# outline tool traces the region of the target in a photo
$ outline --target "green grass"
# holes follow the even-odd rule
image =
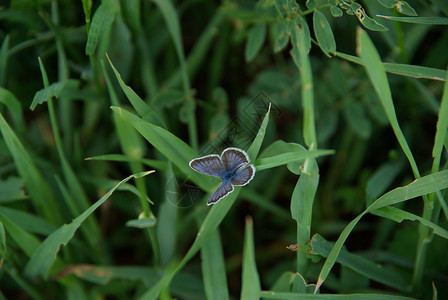
[[[448,246],[447,163],[448,97],[446,46],[448,42],[448,6],[443,0],[425,1],[244,1],[44,1],[7,1],[0,11],[0,299],[101,299],[427,299],[448,298],[448,265],[444,256]],[[190,159],[219,152],[230,146],[246,150],[257,170],[254,180],[209,208],[205,201],[220,182],[215,178],[199,174],[189,167]]]

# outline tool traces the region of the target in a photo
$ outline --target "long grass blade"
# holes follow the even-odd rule
[[[226,276],[225,262],[221,240],[218,228],[210,236],[210,238],[206,241],[201,249],[201,255],[202,261],[201,265],[202,269],[202,276],[207,297],[207,299],[229,299],[229,294]]]
[[[107,30],[112,24],[119,9],[119,8],[115,2],[110,0],[102,1],[100,5],[94,14],[90,28],[89,27],[87,42],[85,50],[86,55],[93,55],[101,38]],[[87,14],[88,12],[90,15],[90,9],[91,5],[84,5],[84,9],[88,8]],[[85,16],[90,19],[88,15]]]
[[[253,233],[253,222],[251,218],[247,216],[246,221],[246,225],[244,247],[243,254],[242,277],[242,285],[241,298],[239,298],[243,300],[247,299],[250,300],[255,299],[253,300],[259,299],[261,290],[260,280],[256,265],[255,253]]]
[[[40,276],[47,277],[49,269],[56,257],[61,245],[66,245],[73,237],[77,230],[87,218],[89,216],[110,197],[115,190],[122,184],[127,182],[132,178],[145,176],[155,171],[151,171],[129,176],[121,181],[114,187],[110,190],[100,199],[75,219],[69,224],[65,224],[52,233],[43,241],[32,255],[25,268],[25,274],[31,277]]]
[[[385,285],[399,290],[405,292],[410,292],[410,287],[403,279],[400,274],[391,269],[386,268],[364,257],[349,252],[345,250],[341,250],[336,261],[340,264],[350,268],[367,278],[374,280]],[[316,234],[311,240],[312,253],[326,257],[327,257],[333,247],[331,243],[327,241],[320,235]]]
[[[379,17],[394,21],[417,24],[430,25],[448,25],[448,18],[440,17],[400,17],[394,16],[376,15]]]
[[[434,144],[433,148],[432,155],[434,159],[433,163],[432,172],[438,171],[440,166],[440,161],[442,154],[444,144],[446,140],[448,128],[448,73],[447,76],[447,80],[444,85],[444,90],[439,110],[438,118],[437,127]]]
[[[18,172],[24,180],[27,192],[29,193],[31,202],[37,211],[48,221],[54,225],[62,224],[62,217],[60,213],[59,206],[51,189],[36,166],[30,155],[14,132],[0,113],[0,130],[3,136],[5,142],[14,160]]]
[[[365,214],[387,206],[395,204],[438,191],[443,189],[448,188],[448,170],[439,172],[425,176],[415,180],[407,186],[397,188],[385,194],[374,202],[364,211],[348,224],[340,235],[323,266],[320,272],[316,285],[315,294],[327,277],[335,262],[346,240],[353,229],[359,221]]]
[[[210,191],[216,183],[210,176],[201,175],[191,169],[187,163],[199,155],[185,143],[170,132],[162,128],[145,121],[133,114],[117,107],[112,107],[113,111],[124,119],[130,124],[161,153],[165,156],[185,174],[192,181],[204,190]]]
[[[412,169],[416,178],[420,177],[420,173],[405,137],[400,127],[395,111],[390,88],[385,71],[378,53],[369,37],[365,31],[358,29],[358,52],[363,62],[369,77],[377,93],[388,118],[391,126],[403,151],[408,159]]]
[[[415,78],[423,78],[435,80],[440,81],[446,81],[447,71],[439,69],[428,67],[407,64],[389,63],[383,63],[384,69],[389,73],[410,77]],[[363,61],[358,57],[339,52],[336,52],[335,55],[342,58],[346,60],[360,65],[364,65]]]

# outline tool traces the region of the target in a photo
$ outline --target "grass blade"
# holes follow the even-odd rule
[[[395,111],[390,88],[385,71],[378,53],[368,35],[365,31],[358,29],[358,52],[363,62],[370,80],[376,91],[399,143],[409,161],[410,164],[416,178],[420,177],[420,173],[405,137],[400,127]]]
[[[109,29],[113,22],[116,14],[119,10],[119,8],[115,2],[110,0],[103,0],[100,5],[94,14],[90,28],[88,34],[87,42],[85,51],[86,55],[93,55],[98,44],[105,32]],[[90,7],[89,12],[90,14]]]
[[[310,62],[309,60],[310,38],[309,29],[305,21],[302,20],[302,26],[296,25],[292,37],[293,49],[291,53],[300,73],[301,83],[302,104],[304,113],[303,122],[303,135],[305,143],[308,147],[317,147],[317,141],[314,114],[314,103],[313,80]]]
[[[278,292],[268,291],[263,291],[261,295],[263,299],[271,299],[294,300],[330,300],[337,299],[360,300],[415,300],[416,298],[383,294],[321,294],[315,295],[295,293]]]
[[[436,192],[443,189],[448,188],[448,170],[439,172],[425,176],[415,180],[407,186],[397,188],[385,194],[374,202],[364,211],[348,224],[340,235],[323,266],[319,275],[316,285],[315,293],[326,279],[338,256],[346,239],[359,221],[365,214],[387,206],[395,204],[414,198]]]
[[[5,84],[5,77],[7,69],[8,55],[9,43],[10,39],[8,34],[4,39],[0,48],[0,87],[3,87]]]
[[[435,234],[440,236],[448,240],[448,231],[434,223],[421,217],[416,215],[392,206],[388,206],[371,212],[373,214],[387,218],[399,223],[405,220],[414,221],[418,221],[422,224],[432,229]]]
[[[448,81],[446,81],[444,86],[444,90],[439,110],[438,118],[437,127],[434,144],[433,148],[432,155],[434,159],[433,163],[432,172],[438,171],[440,166],[440,161],[443,149],[444,143],[446,140],[448,128]],[[448,74],[447,77],[448,80]]]
[[[181,68],[184,90],[185,93],[189,93],[190,87],[188,72],[186,65],[184,52],[182,43],[181,30],[178,18],[177,13],[171,1],[172,0],[152,0],[159,8],[164,18],[171,36],[173,40]]]
[[[405,64],[389,63],[383,63],[384,68],[386,72],[394,74],[416,78],[423,78],[441,81],[446,81],[447,71],[439,69],[433,68],[414,65]],[[357,64],[364,65],[363,61],[358,57],[339,52],[336,52],[335,55],[349,61]]]
[[[34,110],[37,105],[43,103],[49,99],[53,97],[59,97],[64,93],[64,89],[71,90],[76,90],[79,84],[79,81],[74,79],[67,79],[69,80],[64,80],[56,82],[45,88],[37,92],[34,97],[29,109]]]
[[[448,25],[448,18],[440,17],[398,17],[394,16],[376,15],[379,17],[394,21],[417,24],[432,25]]]
[[[209,176],[199,174],[191,169],[188,164],[193,158],[197,157],[197,153],[181,140],[168,131],[162,128],[145,121],[133,114],[117,107],[112,107],[112,110],[128,122],[146,139],[158,150],[178,167],[192,181],[204,190],[211,191],[212,187],[217,183]]]
[[[166,184],[164,201],[160,205],[157,216],[158,218],[156,233],[158,240],[161,265],[166,267],[173,258],[176,252],[178,242],[177,238],[178,218],[179,220],[178,212],[179,208],[172,203],[178,203],[178,186],[175,179],[171,162],[167,164],[165,175],[165,180]]]
[[[244,247],[243,255],[242,274],[242,284],[241,299],[259,299],[260,297],[261,288],[259,276],[256,266],[255,254],[253,232],[253,223],[252,218],[248,217],[246,219],[246,225]]]
[[[305,245],[309,242],[311,233],[311,225],[313,204],[319,181],[319,169],[315,159],[307,159],[305,163],[307,171],[300,176],[294,189],[291,199],[290,209],[292,218],[296,221],[297,227],[297,244]],[[296,269],[298,273],[305,277],[307,274],[308,259],[305,254],[301,252],[297,252],[297,258]]]
[[[19,227],[28,232],[33,233],[45,235],[49,234],[57,228],[50,224],[40,217],[21,210],[10,208],[4,206],[0,206],[0,213],[11,220],[15,220],[15,221]]]
[[[133,107],[142,118],[148,122],[166,129],[166,126],[161,118],[141,99],[130,87],[126,85],[121,76],[112,63],[108,55],[106,54],[110,65],[118,81],[121,88],[125,94],[129,101]]]
[[[4,227],[5,227],[6,231],[9,235],[15,242],[20,249],[30,258],[39,245],[39,239],[34,236],[26,231],[16,223],[5,215],[0,210],[0,222],[2,222]]]
[[[193,149],[198,150],[198,143],[196,121],[195,113],[196,105],[191,94],[191,86],[182,42],[181,29],[177,13],[171,1],[172,0],[151,0],[158,6],[161,11],[173,40],[180,65],[183,87],[185,95],[185,100],[183,107],[185,110],[185,121],[187,122],[190,139],[190,143]]]
[[[155,171],[146,172],[129,176],[121,181],[114,187],[110,190],[100,199],[75,219],[69,224],[65,224],[52,233],[43,241],[32,255],[25,268],[25,274],[30,277],[41,276],[46,277],[50,267],[56,258],[62,244],[65,245],[72,239],[77,230],[87,218],[89,216],[110,197],[113,192],[122,184],[134,177],[135,178],[147,175]]]
[[[384,268],[380,265],[359,255],[353,254],[345,250],[342,250],[337,258],[337,262],[353,270],[366,277],[390,287],[403,291],[410,292],[410,286],[402,279],[401,275],[390,269]],[[327,241],[320,235],[316,234],[311,240],[312,254],[315,254],[327,257],[333,247],[331,243]]]
[[[24,133],[25,131],[25,125],[22,111],[22,107],[20,101],[16,98],[14,94],[9,91],[5,89],[0,87],[0,103],[2,103],[7,106],[11,114],[12,119],[17,132],[19,133],[19,135]]]
[[[0,113],[0,131],[1,131],[5,142],[14,160],[18,172],[25,183],[27,191],[30,195],[30,199],[36,210],[48,221],[54,225],[62,224],[62,215],[61,217],[59,206],[50,188],[40,172],[35,165],[28,152]]]
[[[334,154],[334,150],[314,150],[308,151],[304,150],[302,151],[298,151],[285,153],[277,155],[259,159],[258,159],[253,163],[256,167],[257,171],[273,168],[278,166],[285,165],[292,162],[299,162],[309,158],[314,158],[322,156]]]
[[[219,231],[217,228],[210,236],[201,249],[202,267],[202,271],[205,290],[208,299],[229,299],[229,294],[226,276],[225,264],[221,240]]]

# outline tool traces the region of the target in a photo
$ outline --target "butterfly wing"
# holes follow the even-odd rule
[[[239,167],[248,163],[249,162],[249,158],[246,152],[240,149],[232,147],[231,147],[224,150],[221,155],[221,159],[225,169],[228,170],[235,170]]]
[[[220,184],[220,185],[212,194],[209,198],[207,202],[207,205],[211,205],[216,203],[220,200],[225,197],[229,194],[235,189],[229,181],[225,181]]]
[[[189,166],[194,170],[200,173],[217,177],[222,177],[224,172],[225,172],[224,166],[219,155],[208,155],[206,156],[194,159],[190,161]]]
[[[231,184],[238,186],[243,186],[248,184],[253,178],[255,174],[255,168],[253,165],[249,165],[238,169],[235,173],[231,180]]]

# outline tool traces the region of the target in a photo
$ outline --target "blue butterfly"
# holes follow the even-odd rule
[[[248,165],[249,161],[249,157],[246,152],[240,149],[232,147],[229,147],[222,152],[221,156],[215,154],[209,155],[191,160],[189,165],[192,169],[200,173],[220,178],[222,182],[218,188],[214,191],[207,201],[207,205],[211,205],[216,203],[234,190],[234,186],[243,186],[248,184],[253,178],[255,174],[255,167],[252,165]]]

